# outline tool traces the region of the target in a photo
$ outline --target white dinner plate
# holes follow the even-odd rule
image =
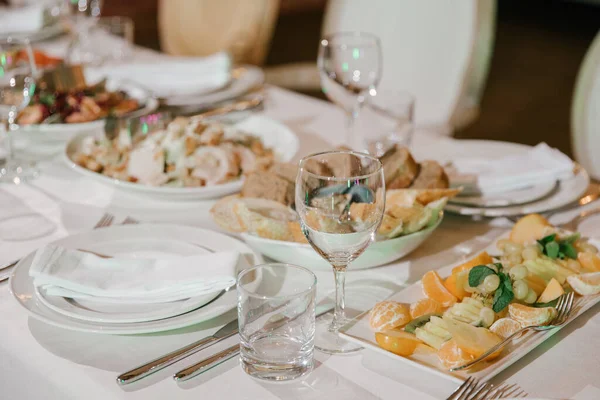
[[[531,213],[541,213],[565,206],[579,199],[586,191],[590,182],[589,174],[582,168],[578,166],[576,172],[572,178],[560,181],[558,187],[546,196],[525,204],[491,208],[487,207],[467,206],[450,203],[446,205],[445,210],[456,214],[474,216],[497,217],[516,216]],[[415,149],[414,153],[415,159],[432,159],[438,161],[441,165],[445,165],[470,154],[475,155],[479,158],[487,158],[492,162],[496,159],[519,154],[530,150],[531,146],[515,143],[486,140],[470,140],[440,139],[444,143],[437,146],[428,146]]]
[[[194,310],[206,304],[215,298],[220,292],[216,292],[179,301],[153,304],[124,304],[120,302],[112,304],[100,303],[88,300],[74,299],[69,299],[59,296],[51,296],[46,294],[45,290],[35,287],[36,295],[43,305],[57,312],[73,318],[90,321],[116,323],[144,322],[167,318]],[[99,254],[104,254],[122,258],[137,258],[170,259],[214,252],[209,249],[188,242],[150,238],[136,238],[130,239],[116,238],[116,240],[91,244]]]
[[[449,203],[470,207],[486,208],[515,206],[533,202],[554,194],[554,191],[558,189],[558,181],[547,181],[525,188],[503,192],[490,194],[472,195],[459,195],[453,198],[449,199]]]
[[[484,381],[489,380],[520,359],[551,336],[563,328],[566,324],[558,328],[542,332],[532,332],[526,333],[520,338],[507,345],[499,358],[486,364],[471,373],[464,371],[450,372],[440,364],[436,354],[414,354],[409,357],[398,356],[379,347],[375,340],[375,334],[369,326],[369,312],[365,312],[340,329],[342,336],[367,348],[390,357],[398,361],[428,372],[445,379],[449,379],[458,383],[471,376]],[[391,300],[403,303],[412,303],[424,297],[421,280],[407,287],[389,298]],[[567,323],[569,323],[600,301],[600,295],[576,297],[571,315]],[[463,262],[462,261],[438,270],[439,276],[444,277],[450,276],[453,267]],[[508,232],[499,237],[484,250],[491,254],[497,253],[496,246],[497,239],[508,238]],[[600,242],[596,240],[589,240],[594,245],[600,248]]]
[[[4,40],[10,37],[23,38],[21,39],[27,38],[31,43],[47,40],[63,34],[67,32],[68,30],[65,24],[60,21],[44,26],[37,31],[27,32],[17,32],[9,34],[0,34],[0,40]]]
[[[74,136],[83,132],[103,132],[105,119],[100,119],[95,121],[85,123],[59,124],[40,124],[24,125],[19,128],[19,134],[22,133],[26,134],[29,140],[38,143],[64,143],[73,138]],[[158,100],[150,96],[148,92],[142,88],[130,82],[121,81],[117,79],[107,79],[106,86],[107,90],[112,91],[123,90],[131,97],[136,99],[142,104],[141,108],[132,112],[127,114],[128,116],[143,115],[150,113],[158,108]]]
[[[89,134],[82,134],[75,137],[67,144],[65,158],[66,162],[74,171],[99,181],[129,192],[133,192],[167,200],[180,201],[216,198],[237,192],[242,189],[243,179],[216,185],[201,187],[188,187],[180,188],[151,186],[118,180],[89,170],[78,165],[74,161],[74,155],[80,147],[83,139]],[[260,138],[266,146],[274,150],[276,160],[282,162],[289,162],[295,155],[299,146],[298,137],[288,128],[279,122],[263,116],[252,116],[233,125],[239,129]],[[96,133],[102,136],[103,133]]]
[[[163,100],[165,104],[171,106],[182,107],[180,110],[181,113],[186,113],[186,106],[192,109],[196,109],[220,102],[235,98],[264,83],[264,73],[261,68],[250,65],[246,65],[232,70],[232,78],[229,84],[221,89],[208,93],[197,95],[170,97]]]
[[[72,249],[84,249],[116,256],[125,254],[130,257],[145,257],[175,252],[181,255],[193,253],[197,255],[199,251],[223,251],[238,250],[242,255],[236,270],[242,270],[263,262],[262,257],[240,241],[214,231],[186,226],[159,224],[138,224],[113,226],[74,235],[59,240],[53,243]],[[19,262],[10,278],[10,290],[17,302],[27,310],[31,316],[46,323],[63,328],[78,331],[111,334],[136,334],[165,331],[180,328],[209,320],[235,308],[237,304],[237,295],[234,290],[230,290],[202,307],[193,309],[185,313],[158,320],[134,322],[103,322],[86,320],[66,315],[47,306],[36,294],[32,279],[29,275],[29,270],[34,254],[30,254]],[[152,242],[154,248],[150,252],[148,247]],[[165,238],[169,238],[170,244],[165,244]],[[256,284],[261,280],[258,276]]]
[[[407,255],[426,241],[433,232],[440,224],[443,218],[443,212],[440,212],[439,218],[434,224],[417,232],[392,239],[382,240],[373,242],[356,260],[352,261],[348,268],[350,270],[366,269],[390,263]],[[268,239],[242,232],[242,237],[248,245],[264,255],[280,262],[295,264],[314,270],[331,270],[331,265],[318,254],[309,244]]]

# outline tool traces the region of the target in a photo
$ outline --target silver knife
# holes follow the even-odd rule
[[[224,326],[214,334],[201,340],[197,341],[147,363],[122,374],[117,377],[117,384],[124,385],[137,381],[181,360],[205,348],[232,336],[238,333],[238,320],[235,319]]]
[[[236,356],[240,353],[240,344],[238,343],[220,352],[182,370],[173,375],[173,379],[177,382],[184,382],[213,368]],[[330,305],[320,308],[316,315],[315,319],[329,312],[334,308]]]

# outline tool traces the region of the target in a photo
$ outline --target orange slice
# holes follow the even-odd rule
[[[476,357],[466,352],[459,347],[455,339],[450,339],[443,344],[438,351],[438,357],[441,362],[445,367],[449,369],[461,366],[475,359]]]
[[[391,330],[393,331],[379,332],[375,334],[376,341],[380,347],[395,354],[402,356],[410,356],[415,350],[417,346],[422,343],[414,334],[401,331]]]
[[[522,328],[520,323],[510,318],[500,318],[490,326],[489,330],[504,339],[513,334]]]
[[[510,241],[521,244],[530,243],[545,236],[548,232],[548,227],[551,227],[550,223],[545,218],[538,214],[530,214],[524,217],[523,217],[516,222],[510,233]]]
[[[592,272],[597,271],[595,272],[600,272],[600,257],[592,253],[586,252],[579,252],[577,258],[582,267]]]
[[[473,258],[469,260],[464,263],[453,268],[452,273],[454,275],[462,271],[469,270],[476,266],[489,264],[494,262],[492,258],[488,253],[484,251]]]
[[[436,271],[429,271],[423,276],[422,281],[423,289],[425,296],[440,303],[444,307],[449,307],[457,302],[457,297],[450,292],[444,285],[442,280],[439,275]]]
[[[433,313],[440,313],[444,310],[441,304],[435,300],[428,298],[424,298],[410,305],[410,314],[413,320],[423,315]]]
[[[393,301],[384,301],[376,304],[372,309],[370,313],[370,325],[373,330],[378,331],[386,331],[406,324],[411,321],[410,312],[409,308],[404,304]]]
[[[553,307],[536,308],[517,303],[511,303],[508,308],[509,316],[523,326],[546,325],[556,316],[557,312],[555,308]]]
[[[572,275],[566,278],[568,282],[575,292],[583,296],[596,294],[600,293],[600,272],[595,272],[591,273],[587,273],[578,275]]]
[[[471,295],[465,289],[465,283],[468,282],[468,277],[469,271],[467,270],[466,270],[451,274],[444,282],[444,286],[455,296],[460,300]]]

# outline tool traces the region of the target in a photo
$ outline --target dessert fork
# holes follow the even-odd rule
[[[446,400],[491,400],[509,397],[514,398],[525,398],[528,394],[516,384],[511,384],[503,383],[497,386],[489,383],[489,381],[481,385],[479,380],[472,377],[469,377],[456,391],[449,396]]]
[[[564,325],[567,321],[573,307],[574,296],[574,292],[570,292],[559,297],[556,308],[558,315],[547,325],[537,325],[527,326],[517,331],[496,345],[491,348],[476,359],[463,365],[449,369],[451,371],[457,371],[469,368],[485,359],[490,355],[502,348],[515,337],[528,330],[543,331],[549,330]]]

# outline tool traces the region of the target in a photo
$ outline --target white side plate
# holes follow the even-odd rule
[[[126,251],[125,248],[130,247],[134,238],[139,246],[127,251],[130,256],[150,256],[146,246],[139,243],[159,242],[167,238],[173,242],[178,242],[179,254],[184,246],[180,243],[187,243],[188,252],[202,247],[206,251],[223,251],[235,249],[242,254],[237,269],[242,270],[263,262],[262,257],[254,252],[245,244],[231,237],[209,230],[185,226],[158,224],[141,224],[114,226],[95,230],[67,237],[55,242],[55,244],[74,249],[82,248],[99,252],[104,251],[110,255],[119,255]],[[186,313],[159,320],[136,322],[108,322],[88,321],[64,315],[46,306],[36,295],[32,280],[29,274],[29,268],[34,254],[30,254],[19,262],[10,280],[10,290],[17,302],[29,312],[32,317],[54,326],[77,331],[110,334],[136,334],[165,331],[180,328],[209,320],[235,308],[237,304],[237,294],[231,290],[203,307],[192,310]],[[164,249],[156,248],[152,254],[161,253]],[[257,277],[257,285],[261,277]]]

